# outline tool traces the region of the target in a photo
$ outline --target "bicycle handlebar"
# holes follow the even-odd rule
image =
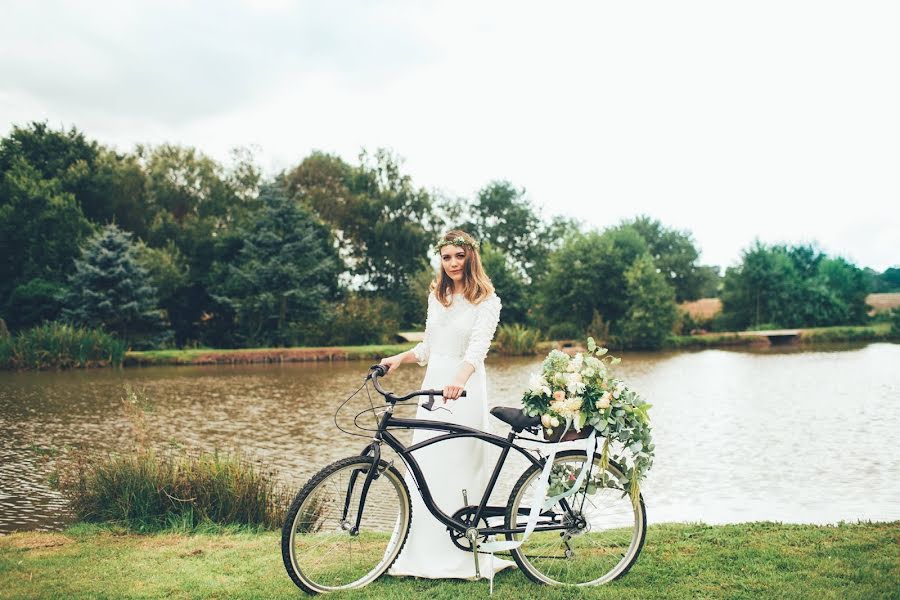
[[[386,398],[386,401],[393,403],[405,401],[417,396],[435,396],[443,394],[443,390],[419,390],[406,395],[398,397],[394,393],[383,390],[378,383],[378,378],[383,376],[388,372],[388,367],[383,364],[377,364],[370,367],[370,372],[367,376],[367,379],[372,379],[375,389]],[[466,396],[466,391],[462,390],[461,397]]]

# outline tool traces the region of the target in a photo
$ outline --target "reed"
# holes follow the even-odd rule
[[[201,452],[186,454],[171,450],[161,453],[154,450],[137,448],[131,451],[91,460],[83,458],[75,461],[59,478],[60,487],[70,501],[70,507],[79,521],[118,524],[136,531],[175,529],[190,530],[210,525],[242,525],[271,529],[281,527],[290,498],[287,491],[278,481],[274,471],[254,464],[239,453]]]
[[[538,349],[538,343],[543,339],[539,330],[526,327],[520,324],[504,324],[498,328],[494,344],[498,352],[505,355],[527,355],[536,354]]]
[[[126,347],[124,342],[101,330],[91,329],[58,322],[47,322],[39,326],[22,331],[13,336],[0,338],[0,368],[9,369],[28,369],[33,370],[101,366],[121,366],[125,355]]]

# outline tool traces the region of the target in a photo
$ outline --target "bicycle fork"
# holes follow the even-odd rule
[[[367,470],[366,477],[360,495],[355,522],[352,527],[347,519],[350,508],[352,493],[356,483],[360,471],[354,470],[350,477],[345,498],[340,522],[342,528],[352,536],[357,536],[359,533],[359,529],[368,491],[372,481],[380,476],[378,472],[378,465],[380,461],[380,442],[376,441],[366,447],[360,456],[368,456],[371,452],[372,460],[372,466]]]

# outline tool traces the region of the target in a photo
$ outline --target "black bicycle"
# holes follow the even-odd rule
[[[492,408],[491,414],[512,426],[507,438],[451,423],[394,417],[395,404],[425,395],[432,404],[443,390],[421,390],[399,397],[382,389],[377,380],[388,372],[385,365],[372,365],[366,378],[387,401],[371,442],[361,454],[336,461],[313,476],[290,505],[282,532],[282,557],[289,576],[302,589],[311,594],[359,588],[377,579],[392,565],[405,544],[412,516],[410,494],[401,471],[381,457],[381,444],[387,444],[404,461],[430,513],[444,525],[456,546],[473,552],[477,572],[479,548],[489,540],[523,541],[510,553],[528,578],[541,584],[586,586],[601,585],[624,575],[635,562],[643,546],[647,521],[642,497],[635,504],[629,496],[622,467],[610,460],[603,470],[600,452],[585,466],[585,451],[571,450],[556,453],[550,477],[555,489],[571,489],[584,468],[579,488],[550,507],[545,507],[545,494],[536,492],[547,458],[514,443],[517,439],[537,440],[519,435],[524,431],[539,433],[539,419],[525,416],[519,408]],[[467,436],[501,447],[501,453],[478,504],[467,504],[449,516],[434,503],[426,478],[412,454],[420,448]],[[511,448],[530,462],[512,489],[506,506],[488,506],[488,500]],[[390,432],[397,429],[427,429],[444,432],[408,448]],[[530,535],[524,536],[533,502],[541,502],[538,519]]]

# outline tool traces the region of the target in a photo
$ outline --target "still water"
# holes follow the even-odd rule
[[[720,523],[766,520],[805,523],[900,520],[900,344],[878,344],[814,349],[719,350],[661,353],[625,353],[617,371],[650,402],[657,459],[643,487],[650,522],[689,521]],[[273,365],[135,368],[112,370],[0,374],[0,531],[60,528],[70,521],[64,500],[48,482],[57,458],[80,446],[108,452],[127,447],[135,437],[133,422],[122,409],[123,387],[127,382],[152,401],[145,418],[153,445],[178,449],[238,449],[278,471],[285,484],[297,489],[315,470],[345,455],[358,453],[368,440],[340,433],[332,421],[336,407],[362,384],[369,362],[352,362]],[[492,405],[516,406],[531,372],[539,369],[540,357],[506,358],[492,356],[487,360],[489,395]],[[385,387],[401,394],[419,388],[424,369],[408,363],[387,380]],[[508,462],[492,503],[505,504],[505,497],[526,464],[520,459]],[[339,423],[351,429],[353,416],[370,405],[364,389],[340,412]],[[505,425],[494,420],[491,431],[503,435]]]

